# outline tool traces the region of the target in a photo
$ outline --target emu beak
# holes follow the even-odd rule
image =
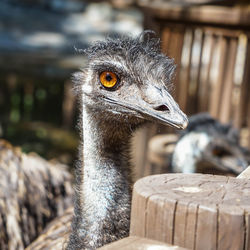
[[[208,164],[219,171],[227,173],[231,173],[235,175],[239,175],[247,166],[246,162],[240,159],[238,159],[232,156],[223,156],[225,157],[217,158],[217,159],[213,157],[206,157],[205,159]]]
[[[224,154],[218,155],[214,155],[212,151],[213,147],[210,145],[208,145],[206,150],[204,152],[204,156],[203,154],[204,159],[218,170],[224,172],[232,173],[236,175],[240,174],[243,170],[247,168],[248,164],[248,163],[244,158],[244,156],[237,146],[232,144],[230,145],[225,143],[226,153]]]
[[[161,88],[155,87],[152,89],[151,87],[150,91],[144,99],[145,101],[144,106],[145,104],[145,112],[153,118],[159,120],[162,124],[166,125],[166,124],[179,129],[184,129],[187,127],[188,123],[188,119],[186,115],[181,110],[178,105],[173,98],[168,92],[165,88]]]
[[[153,122],[158,121],[164,125],[168,125],[180,129],[185,129],[188,124],[188,119],[186,115],[181,111],[178,105],[173,98],[164,87],[160,88],[154,86],[150,86],[147,90],[141,90],[141,98],[138,98],[139,94],[131,94],[125,97],[123,101],[117,100],[112,97],[105,97],[105,99],[108,103],[117,105],[130,110],[131,111],[136,112],[139,117]]]

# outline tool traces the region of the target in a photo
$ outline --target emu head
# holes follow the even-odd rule
[[[230,125],[221,124],[220,122],[214,119],[208,113],[199,113],[201,114],[194,115],[189,118],[190,123],[186,130],[181,134],[174,151],[172,159],[173,170],[176,172],[183,172],[190,173],[194,172],[211,173],[224,173],[237,175],[249,165],[244,149],[239,144],[239,136],[236,130]]]
[[[96,114],[101,115],[103,120],[109,120],[119,122],[127,122],[131,126],[140,124],[146,121],[156,121],[178,128],[185,128],[188,123],[187,117],[179,108],[177,104],[169,93],[171,88],[175,67],[173,60],[160,53],[159,41],[154,38],[149,38],[144,32],[142,35],[134,39],[128,37],[116,38],[117,39],[109,38],[107,40],[98,42],[88,49],[84,51],[88,57],[88,63],[85,69],[74,76],[78,91],[82,97],[82,104],[95,111]]]

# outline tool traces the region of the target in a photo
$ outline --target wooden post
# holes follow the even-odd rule
[[[165,242],[169,244],[174,244],[191,249],[214,249],[218,250],[225,249],[249,249],[250,235],[249,214],[250,216],[250,181],[247,179],[238,179],[231,177],[211,175],[193,174],[166,174],[145,177],[136,182],[134,186],[132,202],[131,220],[130,235],[144,237]]]

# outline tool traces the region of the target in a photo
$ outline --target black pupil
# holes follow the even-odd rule
[[[107,73],[106,78],[107,81],[111,81],[112,79],[112,77],[109,73],[108,75]]]

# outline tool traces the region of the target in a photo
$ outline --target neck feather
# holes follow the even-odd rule
[[[131,130],[123,127],[116,123],[103,119],[102,121],[94,111],[84,107],[82,115],[83,135],[83,166],[80,167],[78,175],[75,209],[75,216],[72,227],[73,232],[70,238],[69,249],[73,249],[96,248],[103,245],[118,239],[128,236],[130,215],[131,191],[132,182],[131,177],[131,171],[129,161],[129,148],[131,136]]]

